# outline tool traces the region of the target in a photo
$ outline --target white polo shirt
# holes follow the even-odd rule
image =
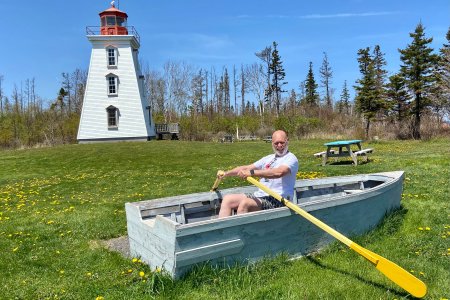
[[[290,173],[280,178],[269,179],[263,178],[260,179],[260,182],[283,197],[292,200],[293,199],[294,187],[296,179],[296,175],[298,171],[298,160],[296,156],[290,152],[287,152],[284,156],[280,157],[275,154],[268,155],[257,161],[253,164],[257,167],[256,168],[261,170],[266,169],[271,169],[276,168],[280,166],[285,165],[290,169]],[[257,197],[262,197],[269,196],[268,194],[260,189],[258,189],[253,195]]]

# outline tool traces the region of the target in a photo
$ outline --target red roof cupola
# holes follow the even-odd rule
[[[128,35],[127,24],[127,17],[128,17],[126,13],[117,9],[114,5],[114,1],[112,1],[110,8],[98,14],[101,19],[101,26],[100,35]]]

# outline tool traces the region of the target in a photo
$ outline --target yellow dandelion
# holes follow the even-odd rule
[[[155,272],[159,273],[160,271],[161,273],[161,268],[159,267],[158,266],[155,270]]]
[[[87,272],[86,275],[87,277],[91,277],[92,275],[92,273],[91,272]]]
[[[15,247],[17,248],[12,249],[12,252],[16,252],[19,248],[20,247]]]
[[[97,300],[104,300],[104,297],[102,296],[98,296],[94,299]]]
[[[417,227],[419,228],[417,229],[422,231],[423,229],[423,227]]]
[[[432,229],[429,227],[424,228],[428,231]]]
[[[60,270],[59,272],[60,274],[64,274],[66,272],[64,270]]]
[[[137,258],[133,258],[132,261],[134,263],[135,263],[139,260]]]
[[[133,270],[132,269],[128,269],[128,273],[132,273]]]
[[[140,277],[144,277],[145,276],[145,272],[141,271],[140,270],[139,275]]]

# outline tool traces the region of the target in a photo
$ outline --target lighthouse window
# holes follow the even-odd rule
[[[114,48],[107,48],[107,52],[108,66],[116,66],[117,64],[116,53],[116,49]]]
[[[107,16],[106,18],[107,24],[108,26],[112,26],[116,25],[115,18],[115,16]]]
[[[107,112],[108,128],[117,128],[118,126],[118,109],[112,105],[106,108]]]
[[[108,87],[108,94],[111,95],[117,95],[117,77],[113,76],[109,76],[107,77]]]
[[[120,17],[116,17],[116,21],[118,26],[124,26],[123,24],[125,20],[125,19]]]

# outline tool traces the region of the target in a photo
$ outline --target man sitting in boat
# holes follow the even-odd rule
[[[218,175],[220,179],[227,176],[238,176],[244,179],[250,176],[261,177],[260,182],[287,199],[293,199],[294,188],[298,166],[298,159],[294,154],[288,151],[288,137],[286,131],[278,130],[272,134],[272,146],[274,153],[264,157],[252,164],[238,167]],[[219,213],[219,218],[231,216],[233,210],[237,210],[237,214],[240,214],[283,206],[280,202],[260,189],[258,190],[252,194],[229,194],[224,196]]]

